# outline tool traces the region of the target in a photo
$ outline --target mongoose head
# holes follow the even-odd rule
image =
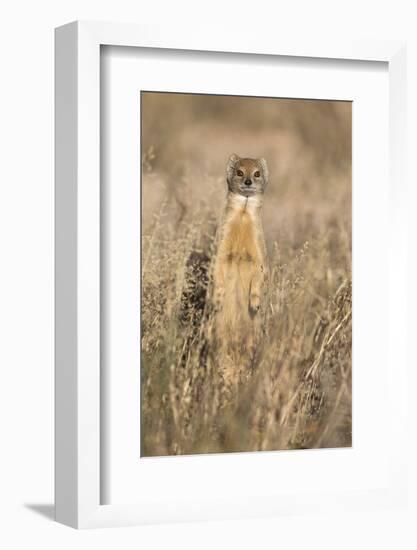
[[[247,197],[263,194],[267,185],[269,175],[266,160],[263,158],[256,159],[246,158],[240,158],[237,154],[232,154],[227,165],[227,183],[230,192]]]

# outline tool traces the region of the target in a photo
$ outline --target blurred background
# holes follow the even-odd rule
[[[143,171],[142,186],[143,208],[143,226],[145,232],[162,203],[166,202],[166,222],[177,224],[209,199],[214,215],[221,210],[226,190],[225,169],[228,157],[233,153],[243,157],[266,157],[270,172],[270,182],[264,206],[264,224],[267,242],[272,243],[283,231],[295,244],[304,241],[306,236],[332,224],[335,218],[342,218],[349,225],[351,216],[351,102],[242,97],[143,92],[141,96],[142,106],[142,149]]]

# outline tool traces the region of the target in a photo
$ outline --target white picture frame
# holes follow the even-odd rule
[[[288,494],[285,500],[257,499],[250,508],[238,506],[232,510],[215,503],[188,518],[175,510],[175,505],[159,519],[168,521],[268,515],[321,509],[398,504],[404,499],[406,490],[404,437],[406,356],[405,347],[405,288],[406,270],[404,249],[398,244],[404,241],[406,200],[403,190],[405,186],[405,44],[400,42],[374,41],[331,42],[321,41],[290,42],[266,36],[242,38],[230,31],[213,34],[210,29],[192,29],[187,36],[177,34],[173,29],[109,23],[75,22],[56,29],[56,205],[56,421],[56,490],[55,501],[57,521],[78,528],[128,525],[158,521],[158,515],[147,515],[134,504],[100,504],[100,416],[103,412],[100,406],[100,46],[105,45],[285,56],[387,62],[389,72],[389,122],[390,188],[392,225],[390,247],[390,285],[404,281],[402,289],[390,303],[390,315],[399,320],[390,337],[396,349],[396,362],[390,368],[390,389],[395,410],[395,424],[388,426],[386,430],[396,430],[395,449],[389,454],[390,474],[385,490],[361,491],[355,494]]]

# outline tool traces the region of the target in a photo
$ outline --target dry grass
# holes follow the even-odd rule
[[[349,103],[213,97],[146,93],[142,98],[142,277],[141,456],[351,446],[351,107]],[[214,236],[225,195],[224,172],[227,158],[232,152],[250,156],[266,156],[272,178],[266,195],[263,217],[269,255],[270,273],[266,335],[253,366],[246,379],[232,388],[226,387],[221,375],[216,350],[208,349],[203,355],[204,325],[196,331],[192,317],[181,323],[181,301],[188,258],[192,252],[202,252],[212,258]]]

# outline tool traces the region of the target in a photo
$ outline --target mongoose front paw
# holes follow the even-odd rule
[[[223,288],[218,288],[220,289],[217,289],[214,295],[214,299],[213,303],[215,311],[219,311],[221,308],[224,301],[224,299],[225,293]]]
[[[259,311],[260,307],[260,299],[259,295],[252,295],[250,296],[249,305],[249,313],[252,318]]]

